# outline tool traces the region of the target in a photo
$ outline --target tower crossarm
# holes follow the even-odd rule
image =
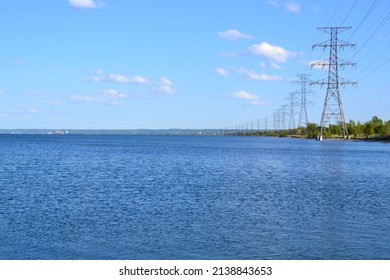
[[[357,84],[357,82],[344,79],[340,77],[338,77],[338,80],[337,85],[341,86],[350,85],[356,86]],[[321,85],[319,86],[328,85],[334,85],[334,83],[329,81],[329,79],[323,79],[319,80],[310,82],[310,85]]]
[[[337,44],[336,46],[341,48],[348,47],[355,48],[356,50],[356,44],[351,43],[338,39]]]
[[[321,47],[324,49],[330,47],[334,47],[343,48],[347,47],[356,48],[356,44],[353,44],[345,41],[339,40],[336,41],[338,42],[333,42],[329,40],[328,40],[321,43],[315,44],[312,47],[312,49],[319,47]]]
[[[332,66],[336,64],[336,61],[323,60],[321,61],[317,61],[311,64],[311,68],[319,68],[324,69],[325,67]],[[345,66],[357,67],[355,66],[358,64],[350,62],[340,58],[337,58],[337,64],[340,68],[341,67],[345,68]]]
[[[318,61],[311,63],[311,69],[316,68],[321,68],[323,70],[328,64],[329,66],[329,60],[321,60],[323,61]]]
[[[322,47],[324,49],[330,46],[331,45],[329,40],[327,40],[321,43],[315,44],[312,46],[312,50],[318,47]]]
[[[311,86],[315,85],[319,85],[322,86],[326,84],[328,84],[328,79],[320,79],[322,80],[312,81],[310,83]]]
[[[341,86],[348,85],[357,86],[358,83],[355,81],[346,80],[346,79],[339,77],[339,85],[343,85]]]
[[[320,30],[327,33],[332,33],[333,30],[337,30],[338,32],[339,33],[340,33],[347,30],[351,29],[353,27],[317,27],[317,30]]]

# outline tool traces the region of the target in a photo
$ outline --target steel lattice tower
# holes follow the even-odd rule
[[[289,103],[289,120],[288,129],[295,130],[296,126],[295,125],[295,108],[297,104],[296,98],[297,94],[297,92],[290,92],[288,97]]]
[[[298,123],[298,127],[302,127],[304,126],[308,127],[309,121],[308,122],[307,105],[307,95],[312,93],[312,92],[308,87],[310,86],[311,80],[309,80],[310,74],[299,74],[296,76],[300,79],[292,82],[295,84],[300,85],[301,88],[298,92],[300,96],[300,111]]]
[[[281,130],[286,130],[286,112],[288,108],[288,105],[282,105],[281,108]]]
[[[348,131],[346,125],[340,91],[340,85],[352,84],[354,85],[357,83],[340,78],[338,72],[340,67],[351,66],[355,66],[356,64],[344,60],[338,57],[338,49],[346,47],[355,47],[356,45],[338,39],[338,34],[352,27],[319,27],[317,29],[330,34],[330,40],[317,44],[313,45],[313,49],[317,47],[329,48],[330,50],[329,60],[322,61],[311,64],[312,67],[319,66],[322,68],[328,67],[328,78],[310,83],[312,84],[321,85],[327,85],[327,90],[321,119],[319,135],[318,135],[317,140],[322,140],[324,130],[329,122],[330,118],[334,118],[342,130],[342,134],[344,139],[348,137]]]

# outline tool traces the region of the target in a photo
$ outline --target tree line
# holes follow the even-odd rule
[[[348,133],[351,138],[358,139],[362,139],[381,140],[390,141],[390,120],[386,122],[374,115],[371,120],[363,123],[359,121],[350,120],[347,124]],[[243,131],[237,131],[225,133],[224,135],[249,136],[263,136],[286,137],[300,137],[315,138],[319,135],[320,127],[314,123],[310,123],[305,127],[300,127],[296,129],[284,130]],[[340,125],[330,124],[323,132],[324,138],[338,138],[342,137],[342,131]]]
[[[362,123],[358,121],[350,120],[347,124],[348,133],[351,138],[379,139],[390,140],[390,120],[386,122],[376,116],[375,115],[372,119],[366,122]],[[297,128],[297,134],[302,135],[306,135],[310,138],[316,138],[319,132],[319,128],[317,124],[311,123],[305,128]],[[342,131],[339,125],[330,124],[323,132],[325,138],[340,137],[342,136]]]

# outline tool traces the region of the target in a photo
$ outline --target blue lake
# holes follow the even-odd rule
[[[317,259],[390,259],[390,144],[342,141],[318,141],[310,140],[254,137],[100,136],[53,135],[0,135],[0,259]]]

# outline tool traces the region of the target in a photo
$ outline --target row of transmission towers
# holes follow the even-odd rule
[[[310,89],[311,80],[309,79],[310,75],[308,74],[298,74],[296,79],[292,83],[299,86],[298,90],[288,93],[288,104],[284,105],[277,109],[273,116],[274,126],[274,130],[287,130],[285,129],[294,130],[300,127],[307,127],[309,123],[308,118],[307,109],[310,104],[308,97],[312,92]],[[295,117],[298,110],[299,110],[299,118],[297,124],[295,118]],[[286,126],[287,120],[287,114],[288,116],[288,126]],[[300,108],[297,110],[295,109]]]
[[[317,140],[322,141],[325,129],[333,118],[341,128],[343,139],[349,138],[348,130],[346,124],[341,96],[340,87],[350,84],[355,85],[358,83],[347,80],[339,76],[339,69],[348,66],[356,67],[356,64],[345,60],[339,57],[339,49],[343,49],[346,47],[356,47],[356,45],[343,41],[338,38],[339,33],[352,28],[350,27],[319,27],[317,29],[330,34],[330,39],[324,42],[313,45],[313,49],[319,47],[325,49],[329,48],[329,58],[322,61],[317,61],[310,66],[314,68],[328,69],[328,78],[316,81],[312,81],[309,74],[297,74],[298,79],[292,82],[300,87],[299,90],[289,93],[288,99],[290,104],[281,106],[274,114],[274,130],[283,130],[287,129],[286,124],[286,113],[288,107],[289,109],[289,116],[288,129],[294,129],[297,127],[308,127],[309,123],[308,119],[307,108],[310,103],[307,97],[314,92],[309,88],[313,85],[327,86],[326,94],[323,107]],[[295,108],[300,106],[298,125],[295,124]]]
[[[298,85],[299,89],[288,94],[289,104],[281,106],[273,115],[273,130],[277,131],[281,130],[292,129],[299,127],[304,127],[308,128],[309,123],[308,119],[307,108],[309,104],[308,96],[313,93],[310,88],[313,85],[327,86],[318,135],[317,140],[322,141],[325,129],[333,118],[341,128],[343,139],[349,138],[348,130],[345,119],[341,96],[340,87],[350,84],[355,85],[358,83],[347,80],[339,76],[339,70],[348,66],[356,67],[356,63],[349,62],[339,57],[339,50],[348,47],[356,48],[356,45],[343,41],[338,38],[338,34],[352,28],[350,27],[318,27],[317,29],[330,35],[330,39],[321,43],[313,45],[312,48],[322,47],[324,50],[329,48],[329,58],[311,64],[311,68],[327,68],[328,72],[328,77],[322,80],[312,81],[309,74],[297,74],[297,80],[293,81],[293,84]],[[246,132],[255,130],[254,122],[236,126],[226,130]],[[299,119],[296,127],[295,118],[297,106],[299,109]],[[265,118],[264,125],[266,130],[268,130],[268,118]],[[260,122],[258,118],[257,123],[257,130],[260,130]],[[288,110],[289,111],[288,128],[286,125]]]

